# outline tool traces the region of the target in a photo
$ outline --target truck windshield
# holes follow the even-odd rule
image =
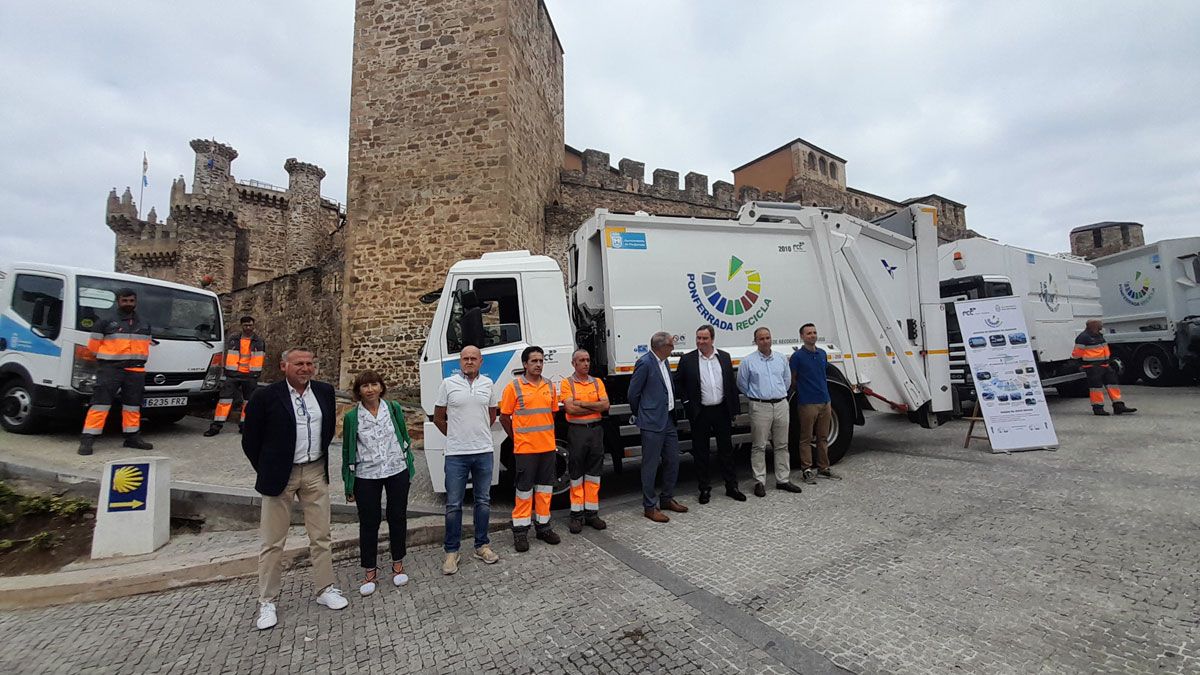
[[[216,341],[222,340],[219,307],[215,298],[202,294],[148,284],[87,276],[78,276],[76,326],[79,330],[90,331],[98,319],[116,317],[116,291],[121,288],[130,287],[138,294],[137,313],[150,326],[153,338]]]

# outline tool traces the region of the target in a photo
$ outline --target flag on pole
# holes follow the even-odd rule
[[[148,160],[145,150],[143,156],[143,165],[142,186],[147,188],[148,184],[148,179],[147,175],[148,169]]]

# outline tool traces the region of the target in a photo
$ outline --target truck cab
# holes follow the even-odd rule
[[[38,263],[18,263],[0,272],[0,414],[0,423],[10,432],[33,433],[54,419],[77,419],[88,406],[96,377],[96,360],[86,345],[95,324],[116,313],[116,291],[124,286],[134,289],[138,296],[138,314],[151,325],[152,343],[145,374],[146,384],[142,407],[145,418],[172,421],[182,418],[191,408],[211,406],[216,399],[223,351],[223,322],[217,295],[209,291],[143,277]]]
[[[480,348],[483,358],[480,372],[494,381],[498,400],[501,388],[522,372],[521,353],[528,346],[537,345],[545,351],[544,377],[555,383],[572,373],[571,358],[575,342],[573,325],[568,311],[562,273],[554,259],[524,251],[484,253],[479,259],[461,261],[452,266],[440,293],[425,298],[438,304],[420,359],[421,405],[428,419],[432,418],[439,386],[442,380],[457,371],[463,346],[471,343]],[[424,422],[425,450],[435,491],[444,493],[444,466],[445,438],[431,421]],[[498,481],[502,465],[510,464],[511,450],[507,437],[497,420],[492,429],[496,455],[493,483]],[[559,461],[565,466],[565,452]]]

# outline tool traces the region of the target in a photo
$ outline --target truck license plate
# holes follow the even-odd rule
[[[153,397],[144,399],[143,407],[149,408],[160,407],[168,407],[185,406],[189,403],[187,397]]]

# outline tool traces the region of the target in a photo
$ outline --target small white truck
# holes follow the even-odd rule
[[[479,330],[463,325],[464,308],[484,306],[483,372],[503,388],[521,371],[520,353],[528,344],[545,349],[545,376],[556,382],[572,373],[570,358],[577,345],[591,351],[593,375],[604,377],[612,406],[605,428],[606,445],[618,471],[623,459],[640,456],[639,430],[630,424],[626,390],[636,360],[648,351],[651,334],[667,330],[677,339],[671,367],[685,351],[693,349],[696,328],[707,323],[715,327],[715,344],[731,354],[735,366],[755,349],[752,333],[761,326],[771,328],[776,352],[789,356],[800,344],[799,327],[811,321],[819,328],[819,345],[828,352],[827,376],[835,414],[829,440],[831,460],[841,459],[851,441],[854,424],[863,424],[867,412],[900,413],[929,428],[949,416],[951,398],[944,312],[938,290],[935,209],[917,204],[870,223],[836,211],[787,203],[748,203],[733,220],[612,214],[601,208],[572,234],[565,277],[555,260],[523,251],[490,253],[452,265],[442,289],[424,298],[438,303],[420,360],[421,399],[425,414],[432,418],[439,381],[456,370],[464,332]],[[443,463],[444,437],[430,421],[424,425],[426,455],[435,490],[444,491]],[[499,469],[511,466],[511,447],[498,423],[493,430]],[[744,414],[735,423],[735,443],[749,441]],[[680,422],[681,449],[688,450],[687,422]],[[556,491],[567,487],[564,458]]]
[[[949,337],[951,378],[959,401],[974,399],[973,378],[969,377],[966,353],[952,302],[1004,296],[1020,297],[1029,333],[1028,340],[1034,354],[1042,387],[1056,387],[1061,395],[1087,395],[1084,375],[1071,355],[1075,338],[1088,320],[1102,316],[1096,267],[1080,258],[1062,254],[1052,255],[1005,244],[986,238],[972,238],[941,244],[938,255],[942,300],[947,303],[947,325]]]
[[[138,314],[151,325],[152,342],[145,374],[143,414],[149,420],[177,421],[192,408],[213,405],[222,368],[223,328],[221,308],[216,295],[210,291],[143,277],[39,263],[16,263],[0,272],[0,422],[11,433],[34,433],[54,419],[78,421],[88,405],[96,377],[96,359],[87,347],[93,323],[116,313],[116,291],[124,286],[134,289],[138,296]]]
[[[1105,325],[1105,336],[1115,357],[1121,361],[1120,375],[1124,383],[1133,383],[1139,379],[1148,385],[1165,386],[1192,380],[1200,373],[1200,237],[1186,237],[1161,241],[1099,258],[1093,261],[1098,271]]]

